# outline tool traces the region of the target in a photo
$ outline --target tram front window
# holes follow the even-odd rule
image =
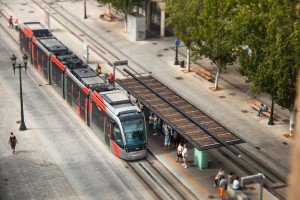
[[[144,119],[142,118],[136,118],[138,119],[123,120],[122,123],[123,128],[125,136],[126,143],[128,147],[131,147],[140,145],[145,144],[146,139],[145,128]]]

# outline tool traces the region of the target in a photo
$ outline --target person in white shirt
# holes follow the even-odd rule
[[[238,175],[233,182],[232,187],[234,190],[240,190],[240,183]]]
[[[187,167],[186,163],[188,154],[186,144],[184,144],[182,154],[183,159],[184,163],[182,164],[186,169]]]

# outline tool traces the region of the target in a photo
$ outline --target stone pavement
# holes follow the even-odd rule
[[[227,74],[222,74],[219,85],[223,90],[214,92],[208,88],[214,85],[193,73],[186,73],[178,66],[174,66],[174,37],[164,38],[153,38],[145,41],[135,42],[129,40],[123,30],[123,21],[106,22],[100,19],[99,15],[105,11],[106,7],[99,7],[95,1],[87,1],[88,13],[88,19],[83,19],[82,15],[72,15],[72,13],[83,13],[82,8],[82,2],[68,1],[57,2],[54,3],[63,10],[66,16],[70,17],[77,21],[79,26],[83,27],[92,34],[94,37],[122,59],[129,59],[129,65],[136,68],[140,71],[147,72],[152,72],[152,75],[181,95],[193,104],[203,110],[222,124],[245,140],[247,144],[241,144],[255,155],[261,156],[263,155],[266,161],[273,165],[276,163],[278,170],[287,175],[289,169],[289,157],[290,147],[293,143],[293,141],[282,136],[288,132],[288,121],[289,114],[287,110],[283,110],[279,107],[275,105],[275,113],[277,117],[274,126],[267,125],[268,118],[263,117],[256,117],[256,111],[252,110],[248,104],[251,99],[247,91],[249,87],[241,76],[236,73],[237,64],[228,68]],[[208,178],[201,181],[198,171],[193,172],[191,176],[186,176],[186,171],[180,175],[180,181],[186,177],[185,181],[189,181],[189,177],[195,177],[199,179],[195,182],[191,183],[198,183],[206,190],[211,190],[207,193],[200,193],[204,199],[214,192],[210,180],[219,166],[215,165],[213,169],[203,170]],[[68,47],[73,48],[75,52],[79,55],[81,54],[80,46],[73,41],[67,36],[65,30],[55,29],[59,24],[53,20],[51,25],[54,30],[61,30],[53,33],[61,38]],[[17,5],[13,4],[3,8],[8,12],[12,12],[19,17],[22,21],[35,21],[37,18],[28,13],[28,8],[24,5],[26,9],[21,13],[17,11],[23,8],[21,4]],[[153,148],[154,145],[149,147],[164,164],[170,167],[175,166],[172,162],[168,162],[169,153],[164,158],[160,148]],[[210,62],[206,59],[196,61],[214,74],[214,69]],[[185,49],[183,45],[179,47],[181,58],[185,58]],[[265,102],[269,103],[269,99],[264,95],[260,95],[259,98]],[[92,62],[95,63],[102,60],[93,54],[92,56],[98,58]],[[112,68],[105,68],[104,71],[111,72]],[[178,168],[175,172],[182,173],[182,169]],[[39,19],[43,20],[41,11]],[[194,62],[192,66],[198,65]],[[45,161],[51,163],[50,159]],[[17,118],[18,114],[14,117]]]

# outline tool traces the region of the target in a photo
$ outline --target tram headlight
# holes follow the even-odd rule
[[[129,152],[127,145],[125,145],[125,148],[126,152]]]

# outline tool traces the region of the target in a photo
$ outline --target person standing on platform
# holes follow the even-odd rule
[[[214,181],[214,185],[216,188],[219,184],[219,182],[221,178],[221,176],[225,176],[225,173],[223,169],[221,168],[220,168],[216,176],[215,177]]]
[[[13,28],[13,17],[11,16],[8,18],[9,28]]]
[[[102,69],[100,65],[98,63],[97,66],[96,71],[98,74],[102,74]]]
[[[153,133],[154,131],[153,135],[157,135],[158,121],[158,119],[156,115],[154,113],[153,122]]]
[[[18,31],[19,30],[18,25],[18,19],[15,19],[14,24],[15,30]]]
[[[8,143],[10,144],[12,151],[12,153],[15,153],[15,149],[16,145],[18,142],[16,137],[13,133],[12,131],[11,134],[12,135],[10,135]]]
[[[183,147],[181,143],[180,142],[177,148],[177,162],[178,162],[182,163],[182,159],[183,161],[182,156]]]
[[[229,172],[228,177],[227,175],[227,180],[229,184],[232,184],[234,180],[233,173],[234,172]]]
[[[153,129],[154,119],[152,113],[150,113],[149,120],[149,130],[150,132],[154,130]]]
[[[221,196],[222,200],[228,200],[227,189],[228,185],[227,178],[226,180],[224,175],[222,175],[221,178],[219,185],[219,195]]]
[[[109,79],[109,83],[114,86],[115,82],[114,84],[115,81],[115,78],[113,74],[111,73],[110,72]]]
[[[165,140],[164,138],[165,151],[169,150],[168,151],[171,149],[170,148],[170,134],[167,128],[166,127],[165,125],[164,129],[165,127]]]
[[[187,165],[188,150],[187,149],[186,144],[184,144],[182,154],[183,162],[185,162],[181,165],[185,167],[183,168],[188,168]]]

